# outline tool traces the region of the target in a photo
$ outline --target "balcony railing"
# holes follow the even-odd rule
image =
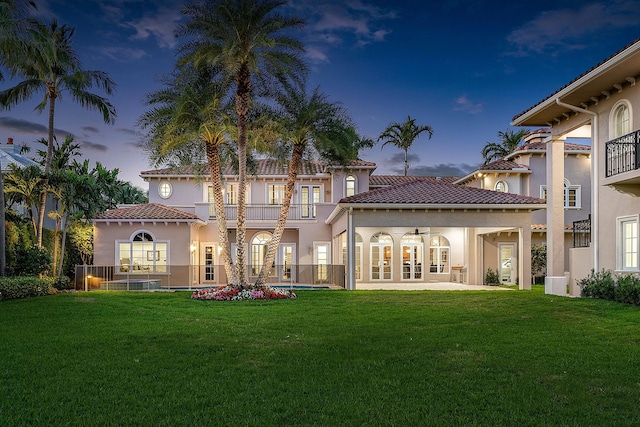
[[[248,204],[246,207],[246,220],[269,221],[274,221],[278,219],[281,211],[281,205],[261,204]],[[317,210],[315,205],[305,204],[291,204],[288,213],[287,220],[312,220],[316,218]],[[237,221],[237,205],[225,205],[225,209],[226,219],[230,221]],[[209,219],[215,219],[216,215],[215,204],[209,204]]]
[[[590,214],[587,220],[573,221],[573,247],[576,248],[589,247],[591,243],[591,218]]]
[[[606,177],[610,177],[616,175],[626,172],[636,170],[640,168],[640,131],[636,131],[631,133],[610,141],[605,144],[605,151]]]

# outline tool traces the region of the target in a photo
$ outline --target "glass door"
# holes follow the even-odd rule
[[[280,266],[280,281],[295,281],[295,272],[294,268],[295,252],[295,244],[281,244],[280,247],[279,261],[278,263]]]
[[[500,283],[505,284],[514,284],[515,255],[515,244],[499,244],[500,268]]]

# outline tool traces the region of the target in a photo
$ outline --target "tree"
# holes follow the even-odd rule
[[[309,94],[295,87],[288,87],[288,92],[277,97],[280,107],[274,118],[281,123],[282,142],[292,154],[289,162],[287,182],[285,186],[285,192],[277,224],[267,247],[265,258],[256,282],[257,287],[263,285],[272,267],[285,227],[297,176],[300,171],[305,153],[313,149],[318,156],[331,163],[344,165],[357,158],[360,147],[373,145],[372,141],[360,139],[355,131],[351,120],[342,105],[331,101],[316,88]]]
[[[492,161],[500,159],[516,151],[522,140],[525,136],[529,134],[528,130],[522,129],[517,131],[507,130],[505,132],[499,131],[498,136],[501,141],[499,143],[487,142],[481,152],[481,154],[484,160],[484,164],[488,164]]]
[[[6,176],[6,183],[4,189],[5,193],[8,198],[9,205],[15,204],[24,206],[27,212],[33,228],[34,236],[36,236],[37,230],[36,218],[40,217],[39,205],[37,205],[38,197],[42,190],[43,180],[41,169],[35,165],[21,168],[14,164],[10,164],[10,171]],[[34,208],[37,210],[34,215]]]
[[[246,234],[246,190],[248,117],[257,95],[272,96],[283,83],[290,81],[299,85],[303,82],[307,68],[301,57],[304,50],[302,44],[296,39],[288,35],[288,31],[302,26],[305,22],[296,17],[285,17],[278,14],[275,10],[287,3],[280,0],[208,0],[201,3],[189,3],[181,12],[187,19],[179,28],[177,34],[188,37],[188,41],[181,47],[184,61],[192,62],[197,66],[204,63],[219,68],[224,78],[233,82],[235,90],[235,105],[237,121],[238,172],[239,176],[236,238],[238,287],[248,287],[248,277],[245,248]]]
[[[422,133],[427,132],[430,140],[433,134],[433,129],[427,125],[417,125],[414,118],[413,120],[409,115],[406,121],[400,123],[396,122],[392,123],[386,128],[382,132],[378,137],[378,141],[383,141],[382,148],[389,143],[403,150],[404,152],[404,176],[407,176],[409,166],[408,159],[408,151],[414,142]]]
[[[0,92],[0,106],[7,109],[29,99],[38,93],[44,93],[44,97],[36,107],[37,111],[42,112],[48,105],[48,146],[44,172],[44,180],[46,185],[51,168],[51,161],[54,139],[54,124],[56,100],[66,91],[71,95],[71,99],[88,109],[100,111],[105,123],[113,123],[116,116],[116,110],[107,99],[88,91],[96,85],[108,95],[112,94],[115,84],[108,74],[102,71],[83,70],[72,44],[74,28],[59,24],[54,20],[50,25],[34,20],[29,20],[26,29],[27,38],[23,49],[4,59],[13,76],[25,79],[13,87]],[[44,216],[40,215],[36,236],[38,246],[42,246],[42,233]],[[47,191],[45,186],[40,198],[40,211],[44,213]]]

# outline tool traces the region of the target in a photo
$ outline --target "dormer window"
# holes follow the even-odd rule
[[[508,186],[506,182],[504,181],[499,181],[495,184],[495,188],[494,188],[496,192],[508,192]]]
[[[158,191],[159,195],[162,199],[166,199],[170,197],[172,193],[172,188],[171,184],[167,181],[162,181],[164,182],[161,182],[158,188]]]
[[[347,175],[345,178],[345,197],[349,197],[355,195],[356,193],[356,180],[355,176],[351,175]]]

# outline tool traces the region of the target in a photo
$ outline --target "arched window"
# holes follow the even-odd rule
[[[496,182],[495,187],[495,191],[500,192],[508,192],[508,186],[506,182],[501,180],[501,181]]]
[[[609,123],[611,140],[629,134],[631,131],[632,126],[631,119],[631,108],[629,104],[626,100],[622,100],[615,104],[611,112]]]
[[[393,242],[392,238],[389,234],[383,233],[378,233],[373,235],[370,241],[371,269],[371,280],[391,280],[392,276],[392,264]]]
[[[166,199],[170,197],[172,193],[172,186],[168,181],[164,181],[162,182],[161,182],[158,188],[158,192],[160,197],[164,199]]]
[[[422,235],[411,233],[403,236],[401,240],[402,250],[402,280],[421,280],[423,277],[423,272],[422,268],[423,262],[424,245]]]
[[[266,257],[267,250],[268,248],[268,244],[271,239],[271,235],[266,232],[260,232],[254,236],[251,242],[251,273],[254,277],[258,275]],[[272,269],[270,275],[275,274],[275,269]]]
[[[362,256],[363,240],[361,235],[355,232],[355,276],[356,280],[362,280]],[[344,233],[344,236],[342,248],[342,263],[346,265],[347,263],[347,252],[346,233]]]
[[[118,250],[116,263],[119,267],[119,272],[140,273],[162,273],[167,271],[169,241],[157,241],[150,232],[144,231],[139,231],[131,235],[130,241],[118,241],[117,246]]]
[[[443,273],[450,274],[450,245],[448,239],[442,236],[431,236],[430,241],[430,273]]]
[[[355,176],[351,175],[347,175],[345,178],[345,197],[347,197],[352,196],[356,194],[356,180]]]

